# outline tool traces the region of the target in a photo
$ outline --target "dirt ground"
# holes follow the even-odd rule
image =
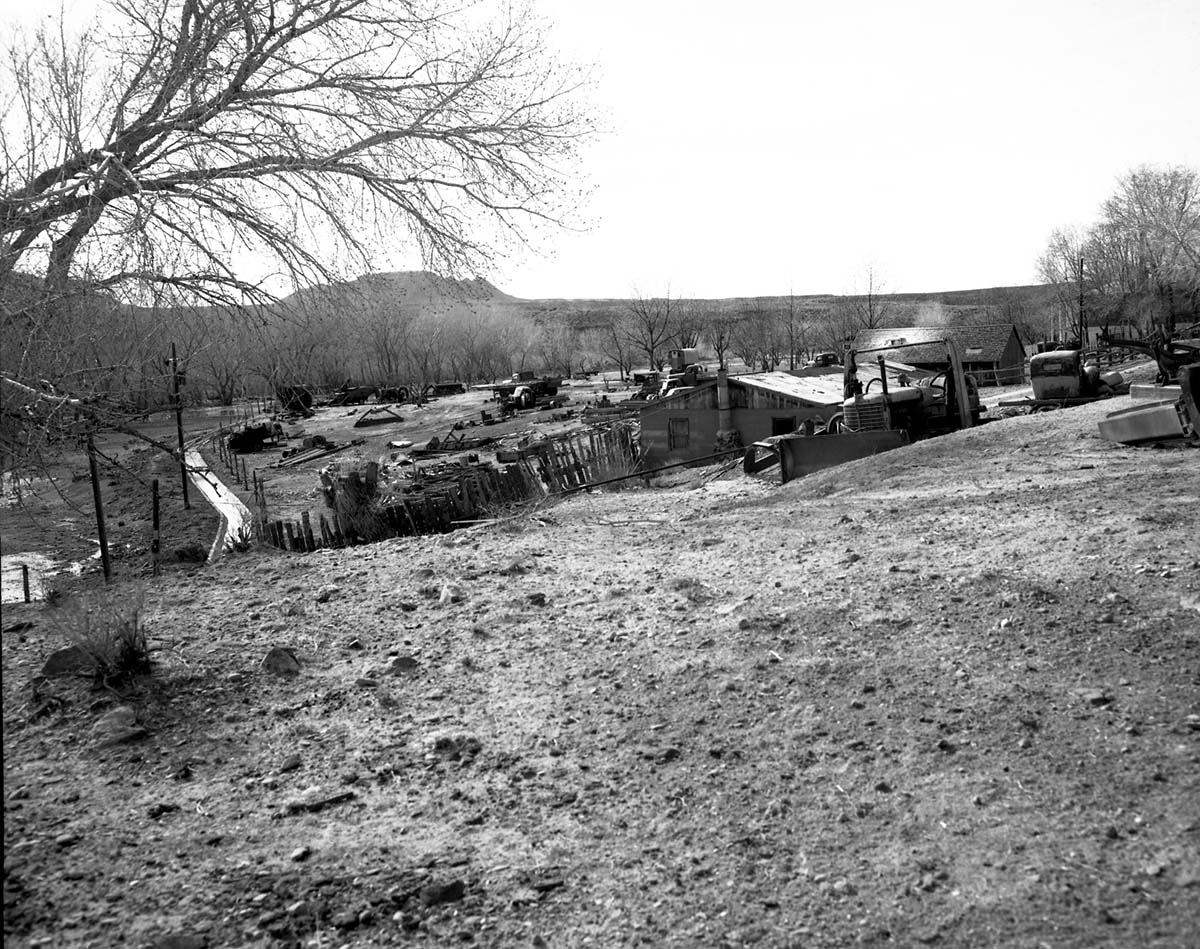
[[[1191,447],[1120,447],[1100,440],[1095,423],[1119,401],[1007,419],[787,484],[714,470],[688,472],[670,487],[585,495],[487,527],[304,556],[259,550],[145,585],[145,625],[158,652],[155,673],[119,696],[79,680],[38,678],[46,654],[63,643],[53,608],[4,608],[5,945],[16,946],[768,946],[1190,947],[1200,932],[1200,452]],[[273,645],[293,649],[300,672],[274,675],[260,664]],[[129,706],[139,725],[114,744],[104,715]]]

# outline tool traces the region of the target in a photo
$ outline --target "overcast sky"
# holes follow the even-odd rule
[[[553,27],[551,40],[568,58],[595,64],[593,99],[608,129],[583,155],[592,198],[581,211],[592,224],[585,232],[553,235],[550,258],[518,254],[489,275],[500,288],[521,297],[625,297],[633,294],[705,297],[855,292],[872,266],[886,289],[902,293],[1036,283],[1035,262],[1053,228],[1091,223],[1121,174],[1142,163],[1200,166],[1200,0],[793,0],[743,0],[742,4],[668,0],[531,0]],[[52,0],[31,0],[6,6],[28,12]]]
[[[1141,163],[1200,165],[1200,4],[1197,0],[821,0],[745,0],[741,4],[661,0],[540,0],[566,51],[598,65],[597,101],[607,113],[612,132],[588,152],[595,224],[588,234],[561,237],[554,260],[528,263],[497,276],[504,289],[522,296],[627,296],[632,288],[702,297],[853,291],[871,264],[894,291],[926,291],[1034,283],[1036,260],[1055,226],[1090,223],[1120,174]]]

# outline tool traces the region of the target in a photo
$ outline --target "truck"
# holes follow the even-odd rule
[[[563,382],[562,376],[537,376],[533,371],[520,371],[512,375],[508,381],[496,384],[475,386],[476,389],[490,389],[497,402],[503,407],[510,407],[519,409],[531,408],[539,402],[554,398]]]
[[[820,428],[807,422],[801,431],[772,437],[749,446],[742,460],[745,473],[758,472],[779,464],[782,482],[834,465],[898,448],[917,440],[979,425],[986,410],[982,407],[974,378],[965,373],[955,342],[947,339],[850,351],[845,361],[842,409]],[[946,353],[945,367],[931,371],[885,362],[882,353],[918,346],[926,348],[932,345],[944,345]],[[863,384],[859,375],[859,358],[878,353],[875,363],[879,372]]]

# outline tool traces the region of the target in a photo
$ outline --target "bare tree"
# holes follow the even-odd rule
[[[598,347],[604,356],[615,365],[623,379],[629,376],[634,366],[634,354],[638,350],[634,341],[636,337],[631,325],[634,318],[627,312],[612,313],[599,333]]]
[[[634,299],[627,305],[626,319],[621,322],[620,329],[624,334],[626,342],[636,350],[646,354],[651,369],[661,370],[665,363],[667,342],[671,339],[674,329],[674,309],[679,302],[672,299],[669,289],[663,298],[645,298],[635,291]]]
[[[708,314],[704,324],[704,335],[717,358],[719,369],[728,369],[728,357],[734,342],[737,328],[743,317],[734,306],[727,304],[720,304]]]
[[[1077,318],[1081,288],[1088,316],[1129,323],[1146,333],[1158,326],[1171,333],[1177,320],[1200,320],[1200,171],[1179,167],[1160,169],[1144,166],[1122,176],[1113,195],[1102,204],[1100,221],[1083,231],[1055,230],[1038,264],[1041,279],[1054,288],[1059,306],[1069,325]]]
[[[0,284],[17,272],[40,274],[42,290],[5,309],[4,348],[26,323],[64,322],[78,290],[112,290],[125,302],[242,304],[267,297],[256,274],[272,267],[298,286],[332,280],[344,264],[370,269],[377,247],[395,246],[395,234],[406,234],[428,263],[445,271],[473,271],[486,266],[502,243],[528,240],[532,224],[563,220],[556,198],[572,175],[577,143],[591,131],[591,118],[579,99],[587,77],[549,57],[536,19],[506,7],[491,24],[433,0],[113,0],[108,36],[96,24],[72,36],[63,22],[8,44],[0,118]],[[3,372],[22,373],[6,359]]]
[[[162,284],[209,296],[257,294],[257,287],[237,274],[229,252],[236,245],[267,253],[296,277],[328,277],[329,239],[362,260],[370,260],[372,238],[397,225],[406,228],[430,261],[449,269],[472,269],[490,261],[492,252],[475,213],[519,236],[524,221],[558,216],[552,199],[587,121],[574,102],[581,77],[549,66],[535,22],[517,15],[471,33],[450,14],[416,0],[214,0],[116,0],[112,46],[90,30],[74,41],[45,29],[8,57],[15,104],[3,123],[2,274],[34,255],[51,286],[62,287],[76,269],[88,269],[104,250],[114,254],[94,283],[104,286]]]

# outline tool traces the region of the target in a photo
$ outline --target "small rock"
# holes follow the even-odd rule
[[[417,610],[417,604],[407,601],[401,601],[397,603],[399,609],[405,612],[411,612]]]
[[[426,908],[450,902],[455,902],[462,899],[465,893],[465,883],[461,880],[454,880],[443,883],[432,883],[421,888],[419,896],[421,902]]]
[[[1103,690],[1094,688],[1079,688],[1072,690],[1071,694],[1090,706],[1097,707],[1108,705],[1112,700]]]
[[[262,660],[261,666],[264,671],[279,675],[291,676],[300,673],[301,665],[294,651],[288,647],[276,646],[271,649]]]
[[[532,606],[541,607],[546,605],[547,600],[546,593],[538,592],[527,595],[527,600]]]
[[[439,604],[444,605],[459,602],[464,598],[460,588],[453,584],[444,584],[438,596]]]
[[[326,603],[341,591],[336,585],[328,585],[321,588],[316,595],[315,600],[319,603]]]
[[[311,848],[307,846],[301,846],[292,852],[289,856],[290,861],[300,863],[298,862],[303,862],[311,856],[312,852]]]
[[[147,735],[148,731],[137,724],[135,710],[128,706],[121,706],[111,710],[99,719],[93,727],[93,733],[101,747],[140,739]]]
[[[46,660],[40,674],[48,677],[91,673],[95,668],[95,661],[81,645],[73,645],[54,651]]]
[[[162,802],[151,806],[148,810],[148,817],[153,820],[156,820],[167,814],[180,810],[179,804]]]
[[[363,644],[358,637],[352,637],[345,643],[344,648],[358,651],[364,648]]]
[[[890,793],[893,789],[892,785],[885,780],[881,780],[873,787],[877,792],[884,793]]]
[[[391,658],[387,664],[380,670],[383,675],[400,675],[413,672],[420,668],[420,663],[416,658],[410,655],[399,655]]]
[[[956,744],[944,738],[938,741],[937,746],[938,750],[950,754],[956,753],[958,749]]]
[[[359,914],[353,910],[343,910],[334,914],[331,921],[336,928],[347,930],[356,928],[359,924]]]
[[[355,684],[364,688],[376,688],[381,684],[377,679],[370,676],[362,676],[355,679]]]
[[[54,840],[55,845],[61,848],[72,846],[78,842],[80,838],[76,834],[65,833],[55,837]]]
[[[291,754],[284,758],[277,769],[280,774],[291,772],[299,768],[302,764],[302,760],[300,754]]]

